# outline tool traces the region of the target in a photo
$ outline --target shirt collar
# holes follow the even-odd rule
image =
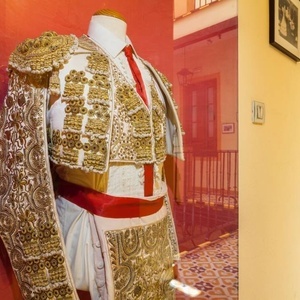
[[[130,45],[132,46],[134,54],[136,54],[135,50],[128,36],[127,35],[125,41],[120,39],[112,34],[111,32],[104,27],[103,26],[99,26],[97,30],[97,36],[89,37],[92,41],[93,41],[99,46],[109,55],[113,58],[116,58],[121,51],[122,51],[125,46]]]

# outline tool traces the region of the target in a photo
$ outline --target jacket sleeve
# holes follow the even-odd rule
[[[46,122],[45,118],[49,79],[52,70],[61,61],[59,57],[66,57],[66,52],[56,48],[61,37],[51,34],[32,40],[26,40],[12,53],[9,64],[10,76],[7,95],[0,116],[0,176],[1,180],[0,199],[0,234],[10,258],[11,263],[24,299],[41,299],[45,297],[54,298],[61,296],[66,299],[78,299],[76,291],[67,261],[55,205],[55,200],[48,158]]]

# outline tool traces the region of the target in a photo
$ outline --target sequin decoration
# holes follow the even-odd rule
[[[106,75],[109,74],[109,61],[105,54],[101,52],[95,52],[97,51],[93,52],[87,58],[88,61],[87,70],[94,74],[102,74]]]
[[[165,140],[166,128],[166,111],[163,102],[159,97],[153,83],[151,84],[152,108],[150,110],[144,105],[143,101],[129,84],[121,74],[114,77],[116,87],[117,86],[115,99],[114,112],[113,127],[111,143],[111,150],[110,161],[133,161],[137,163],[151,163],[155,161],[158,163],[165,161],[166,151],[166,144]]]
[[[106,231],[106,237],[110,259],[112,274],[112,280],[114,283],[114,300],[129,299],[142,299],[169,300],[173,299],[173,291],[169,286],[169,282],[173,277],[172,265],[173,259],[170,243],[168,236],[168,226],[166,217],[150,225],[135,227],[120,230]]]
[[[39,74],[24,74],[12,69],[8,93],[3,108],[0,134],[1,138],[1,152],[6,154],[0,156],[0,176],[1,180],[0,205],[0,234],[8,253],[24,299],[61,299],[78,299],[69,269],[66,263],[64,250],[59,227],[59,223],[55,209],[55,201],[47,156],[46,130],[43,119],[45,114],[48,80],[48,75],[43,76]]]
[[[58,68],[70,58],[70,54],[74,52],[78,47],[78,39],[72,35],[59,35],[53,31],[49,31],[34,39],[27,39],[19,45],[11,55],[9,61],[9,67],[14,68],[22,72],[34,73],[39,74],[43,74],[47,72],[51,72],[54,68]]]
[[[80,45],[90,50],[89,54],[81,54],[87,57],[86,66],[82,65],[85,71],[73,70],[64,78],[66,82],[62,100],[66,105],[63,131],[50,134],[50,140],[51,158],[55,163],[62,164],[88,171],[103,173],[107,171],[108,162],[130,162],[139,164],[156,162],[160,163],[165,160],[166,152],[166,110],[162,101],[159,97],[153,82],[151,84],[151,91],[152,105],[150,109],[146,107],[143,101],[124,76],[104,52],[85,38],[80,38]],[[74,140],[72,133],[80,134],[78,140]]]

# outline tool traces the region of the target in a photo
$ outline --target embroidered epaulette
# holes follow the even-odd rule
[[[72,35],[59,35],[55,32],[51,31],[47,31],[40,36],[34,39],[27,39],[17,46],[17,47],[12,53],[9,60],[9,68],[12,68],[22,72],[29,73],[41,74],[52,71],[54,68],[58,68],[69,60],[70,56],[78,47],[78,40],[76,36]]]

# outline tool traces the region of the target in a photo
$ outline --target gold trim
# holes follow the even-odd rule
[[[112,275],[112,280],[114,284],[114,300],[129,299],[144,299],[169,300],[174,299],[174,291],[170,288],[169,283],[174,277],[172,266],[173,262],[171,243],[168,237],[168,221],[166,216],[163,219],[145,226],[140,226],[108,231],[105,232],[106,240],[108,246]]]
[[[78,299],[72,277],[65,258],[64,246],[54,202],[55,202],[50,171],[48,161],[46,137],[45,116],[48,79],[48,75],[26,74],[13,70],[11,76],[8,95],[6,98],[2,112],[0,136],[1,136],[0,177],[1,181],[0,198],[0,234],[9,255],[11,263],[17,279],[24,299],[74,299]]]
[[[50,132],[50,156],[52,161],[57,164],[62,164],[78,169],[100,173],[106,173],[108,166],[108,162],[129,162],[138,164],[143,163],[160,163],[164,161],[166,156],[166,110],[152,82],[151,86],[152,108],[147,108],[142,100],[117,67],[99,47],[97,52],[93,51],[86,57],[86,66],[80,66],[86,71],[78,70],[72,70],[65,78],[66,83],[62,98],[63,102],[67,104],[63,130],[55,134]],[[79,39],[80,48],[83,42],[86,47],[93,49],[94,44],[84,37]],[[79,134],[81,143],[77,143],[70,138],[65,137],[75,132]]]
[[[42,34],[42,35],[34,39],[27,39],[20,44],[12,53],[9,60],[9,67],[25,73],[43,74],[51,71],[56,68],[59,69],[62,64],[69,60],[70,56],[78,47],[78,39],[73,35],[59,35],[55,32],[49,31]]]

